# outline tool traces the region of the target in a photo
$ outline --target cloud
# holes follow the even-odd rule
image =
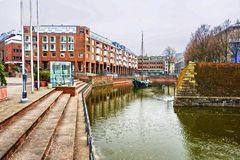
[[[40,0],[40,24],[72,24],[89,26],[90,29],[108,38],[124,44],[138,55],[140,51],[141,37],[141,31],[144,31],[144,35],[145,51],[150,55],[160,55],[163,50],[168,46],[174,47],[179,52],[183,52],[189,40],[191,33],[195,31],[201,24],[219,25],[226,19],[237,20],[239,14],[240,2],[239,0],[203,0],[199,1],[193,0],[125,0],[118,1],[114,0],[62,0]],[[0,18],[2,22],[0,26],[0,32],[4,32],[13,29],[19,29],[20,20],[19,19],[19,0],[0,0],[0,5],[2,9],[0,11]],[[26,17],[28,10],[28,4],[26,4],[25,13]],[[29,2],[28,0],[24,0],[25,4]],[[28,19],[26,19],[24,23],[28,23]],[[32,1],[35,5],[35,0]]]

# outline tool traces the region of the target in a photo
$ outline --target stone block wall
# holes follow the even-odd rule
[[[174,102],[174,106],[240,106],[240,87],[239,83],[240,75],[240,64],[220,63],[190,63],[186,68],[181,74],[177,84],[177,90],[176,96]]]

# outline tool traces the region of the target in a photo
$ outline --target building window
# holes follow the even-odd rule
[[[37,42],[37,36],[33,36],[33,42]]]
[[[70,52],[70,57],[74,58],[72,57],[74,57],[74,53],[72,52]]]
[[[66,43],[66,36],[61,36],[61,38],[60,42],[62,43]]]
[[[92,47],[92,53],[94,53],[94,47]]]
[[[94,45],[94,40],[92,40],[92,45]]]
[[[92,61],[94,61],[94,55],[92,55]]]
[[[83,53],[79,53],[78,56],[79,58],[83,58]]]
[[[25,42],[30,42],[30,36],[25,36]]]
[[[43,44],[42,47],[43,52],[44,51],[48,51],[48,44]]]
[[[89,35],[89,31],[87,30],[86,29],[86,34]]]
[[[56,41],[56,37],[55,36],[51,36],[50,39],[50,40],[51,43],[55,43]]]
[[[90,46],[87,45],[87,51],[90,51]]]
[[[43,68],[44,70],[48,69],[48,62],[44,62],[43,60]]]
[[[89,54],[86,54],[86,58],[89,58]]]
[[[70,51],[74,51],[74,44],[68,44],[68,50]]]
[[[66,51],[66,44],[61,44],[61,46],[60,50],[62,51]]]
[[[65,53],[61,53],[60,56],[62,58],[66,57],[65,56]]]
[[[56,45],[54,44],[50,44],[50,51],[56,51]]]
[[[55,57],[56,55],[55,51],[54,53],[53,51],[51,54],[52,57]]]
[[[30,44],[25,44],[25,50],[30,51]]]
[[[36,51],[34,54],[34,57],[38,57],[36,56],[38,55]]]
[[[84,33],[84,28],[81,27],[80,29],[80,33]]]
[[[25,52],[26,57],[29,57],[30,53],[31,52]]]
[[[73,43],[74,41],[74,37],[72,36],[68,36],[68,41],[69,43]]]
[[[47,56],[47,52],[43,52],[43,57],[46,57]]]
[[[44,43],[48,43],[48,36],[43,36],[42,39],[43,44]]]
[[[37,50],[37,44],[33,44],[33,50]]]

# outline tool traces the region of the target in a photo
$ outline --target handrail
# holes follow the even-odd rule
[[[89,120],[88,114],[87,107],[84,95],[84,93],[88,88],[91,84],[90,82],[88,85],[83,88],[82,93],[82,95],[83,108],[84,114],[85,124],[87,135],[87,144],[89,147],[89,160],[94,160],[93,142],[92,137],[90,125]]]

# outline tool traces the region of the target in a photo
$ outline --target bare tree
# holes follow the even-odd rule
[[[189,43],[186,48],[185,53],[185,60],[187,64],[189,62],[187,61],[216,62],[227,62],[227,58],[230,50],[231,50],[233,55],[237,56],[239,49],[238,43],[230,42],[230,39],[235,39],[235,42],[236,42],[236,39],[240,40],[240,23],[238,27],[239,28],[234,27],[230,25],[230,20],[226,20],[224,23],[211,29],[209,25],[201,25],[197,30],[192,36]]]

